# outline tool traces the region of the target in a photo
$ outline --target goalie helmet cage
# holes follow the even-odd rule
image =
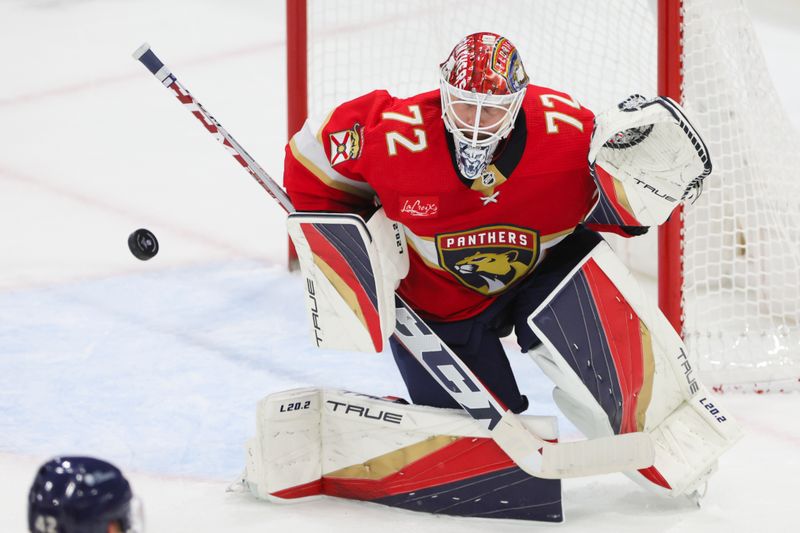
[[[786,117],[773,87],[744,0],[617,0],[608,3],[591,0],[508,0],[500,2],[465,0],[406,0],[402,2],[367,2],[363,0],[287,0],[289,136],[300,128],[307,115],[322,117],[337,104],[380,87],[399,97],[438,88],[438,65],[462,36],[477,31],[492,31],[508,37],[518,48],[533,83],[565,91],[598,113],[632,93],[667,95],[681,102],[709,147],[715,168],[698,201],[672,216],[668,224],[640,239],[608,239],[634,271],[657,277],[659,305],[683,337],[705,381],[719,389],[772,390],[797,389],[800,376],[800,181],[796,177],[800,155],[796,134]]]

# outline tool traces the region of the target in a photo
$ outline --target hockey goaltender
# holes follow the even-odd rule
[[[684,343],[601,236],[602,231],[633,237],[663,223],[681,201],[699,195],[712,167],[706,147],[679,105],[667,98],[633,95],[614,108],[597,116],[565,92],[531,84],[516,46],[498,34],[483,32],[465,36],[440,66],[440,89],[401,99],[380,89],[340,105],[321,123],[309,120],[287,145],[284,183],[297,212],[289,215],[289,233],[296,247],[306,287],[312,342],[320,348],[380,352],[387,341],[413,404],[397,398],[380,398],[339,390],[312,388],[270,394],[257,407],[257,435],[249,441],[244,482],[257,497],[279,502],[330,494],[429,513],[556,522],[563,520],[560,478],[620,470],[644,487],[670,497],[699,499],[722,454],[742,435],[738,424],[696,379]],[[522,351],[528,353],[553,383],[555,404],[588,438],[583,441],[559,444],[556,417],[521,415],[530,405],[519,389],[500,340],[513,332]]]

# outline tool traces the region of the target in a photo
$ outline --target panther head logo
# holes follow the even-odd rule
[[[477,275],[484,281],[490,294],[503,290],[527,271],[529,266],[517,260],[519,254],[515,249],[500,253],[484,252],[477,252],[459,261],[454,265],[454,269],[462,275]]]
[[[539,256],[539,235],[537,231],[527,228],[510,225],[493,225],[473,228],[460,232],[437,234],[436,243],[440,266],[455,277],[463,285],[483,295],[491,296],[504,291],[528,274],[533,268]]]

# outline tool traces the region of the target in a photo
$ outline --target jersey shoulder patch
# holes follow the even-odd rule
[[[328,150],[331,167],[334,167],[340,163],[354,159],[356,159],[360,156],[363,144],[362,132],[363,126],[356,121],[350,128],[329,133],[328,137],[329,145]]]
[[[329,164],[333,167],[349,161],[354,161],[360,158],[363,152],[366,132],[371,129],[379,118],[382,110],[389,106],[394,99],[387,91],[377,90],[352,100],[345,102],[334,109],[323,123],[317,135],[319,141],[322,145],[329,159]]]

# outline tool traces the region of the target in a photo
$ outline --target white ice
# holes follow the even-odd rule
[[[147,40],[184,83],[265,168],[280,176],[286,131],[284,2],[280,0],[0,0],[0,344],[0,533],[26,531],[26,494],[37,465],[55,454],[94,454],[115,462],[127,473],[145,505],[149,531],[394,531],[523,531],[531,524],[436,517],[334,498],[283,507],[224,490],[243,468],[243,441],[253,432],[255,402],[268,393],[300,386],[330,386],[377,394],[406,395],[390,356],[312,351],[306,337],[300,278],[287,273],[282,211],[129,54]],[[793,529],[799,444],[798,395],[726,395],[723,400],[745,425],[748,435],[723,461],[701,509],[644,493],[620,474],[565,482],[566,531],[770,531]],[[775,77],[793,123],[800,126],[800,105],[797,100],[800,10],[787,1],[758,2],[755,18]],[[546,382],[527,358],[514,354],[512,362],[538,413],[555,414]],[[153,230],[162,242],[159,256],[146,264],[133,259],[126,247],[127,235],[139,226]],[[562,419],[564,435],[575,436],[575,430]]]

